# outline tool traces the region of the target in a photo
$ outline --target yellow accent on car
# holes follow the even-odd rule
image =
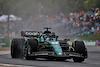
[[[39,50],[45,48],[45,46],[42,47],[37,50]]]
[[[35,36],[34,38],[38,40],[37,36],[36,38]]]
[[[77,40],[76,38],[73,42],[73,47],[75,47],[75,41]]]

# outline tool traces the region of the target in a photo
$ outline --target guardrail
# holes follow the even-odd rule
[[[100,46],[100,40],[83,40],[86,46]],[[68,41],[69,45],[72,45],[72,42],[74,41]]]
[[[10,47],[11,38],[7,37],[0,37],[0,47]]]

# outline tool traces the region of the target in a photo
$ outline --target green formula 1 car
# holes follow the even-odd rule
[[[31,59],[35,60],[37,58],[45,58],[49,60],[54,60],[63,61],[67,59],[71,59],[71,57],[74,61],[75,62],[81,62],[85,60],[86,57],[87,59],[87,50],[85,46],[83,41],[74,41],[72,44],[72,46],[68,46],[70,45],[67,43],[69,40],[70,39],[58,40],[58,36],[55,35],[55,33],[53,33],[47,29],[51,29],[49,28],[44,28],[47,30],[43,32],[31,31],[22,31],[21,34],[22,38],[14,38],[11,43],[11,54],[12,58],[24,58],[28,60],[32,60]]]

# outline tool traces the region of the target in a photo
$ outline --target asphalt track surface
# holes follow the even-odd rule
[[[21,65],[35,67],[100,67],[100,46],[96,47],[87,47],[88,51],[88,57],[85,61],[81,63],[77,63],[73,62],[73,60],[72,59],[68,59],[65,61],[50,61],[45,59],[39,58],[36,60],[32,60],[18,59],[12,59],[10,55],[11,54],[6,54],[0,55],[0,63],[5,64],[6,64]]]

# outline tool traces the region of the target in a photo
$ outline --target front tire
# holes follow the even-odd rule
[[[77,57],[73,58],[74,62],[82,62],[86,59],[82,58]]]
[[[85,59],[87,55],[87,51],[85,45],[83,41],[75,41],[75,44],[72,44],[72,48],[73,47],[75,52],[78,53],[83,56],[83,58],[77,57],[75,57],[73,58],[74,62],[83,62]]]

